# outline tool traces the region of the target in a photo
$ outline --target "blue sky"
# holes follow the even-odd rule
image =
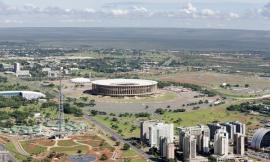
[[[59,27],[63,26],[68,27],[165,27],[188,28],[219,28],[242,29],[270,30],[270,0],[115,0],[111,1],[107,0],[0,0],[0,27]]]

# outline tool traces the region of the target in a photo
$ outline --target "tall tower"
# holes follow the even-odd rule
[[[59,101],[58,116],[58,128],[59,138],[65,131],[65,126],[64,113],[63,98],[64,97],[62,91],[62,74],[61,76],[62,71],[62,67],[61,66],[59,77],[60,81],[59,94]]]

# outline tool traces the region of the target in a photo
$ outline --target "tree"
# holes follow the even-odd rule
[[[118,140],[115,145],[118,146],[120,145],[120,142]]]
[[[108,159],[107,155],[106,154],[102,154],[100,158],[101,161],[104,161]]]
[[[123,146],[123,150],[129,150],[130,148],[130,144],[129,146],[126,142]]]
[[[82,150],[78,150],[77,153],[80,154],[82,153]]]
[[[159,109],[156,109],[155,113],[158,114],[162,115],[163,114],[165,113],[165,110],[161,108],[157,108]]]
[[[90,107],[94,107],[96,104],[95,100],[93,98],[91,101],[90,99],[89,105]]]

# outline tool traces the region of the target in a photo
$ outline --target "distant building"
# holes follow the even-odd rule
[[[197,156],[196,145],[196,141],[197,141],[194,135],[186,134],[184,138],[183,139],[183,144],[184,142],[183,149],[183,153],[184,161],[187,162],[195,161],[195,160]]]
[[[21,70],[20,63],[14,63],[14,72],[17,73]]]
[[[155,147],[159,149],[160,145],[160,137],[167,138],[168,143],[173,143],[174,135],[174,128],[173,124],[156,123],[156,124],[150,126],[149,133],[149,141],[150,147]]]
[[[218,129],[216,132],[216,133],[214,137],[214,154],[221,156],[227,156],[229,151],[229,143],[228,134],[226,130],[222,129]]]
[[[198,125],[200,126],[189,127],[181,128],[180,126],[179,131],[179,146],[180,150],[183,150],[184,144],[184,138],[187,134],[188,135],[194,136],[194,137],[196,140],[196,147],[198,152],[201,153],[208,153],[209,151],[210,133],[210,131],[208,127],[203,125]]]
[[[41,98],[45,98],[46,96],[46,95],[39,92],[27,91],[0,91],[0,96],[7,97],[11,97],[20,96],[28,100],[32,100]]]
[[[31,75],[29,71],[30,70],[21,70],[21,66],[20,63],[15,63],[14,66],[14,72],[16,76],[16,77],[21,78],[27,78],[31,77]]]
[[[30,78],[32,76],[29,71],[30,70],[21,70],[19,71],[18,71],[15,73],[16,77],[21,78]]]
[[[242,155],[243,157],[245,150],[245,136],[243,134],[237,133],[235,134],[234,135],[234,154]]]
[[[55,78],[59,77],[60,72],[58,71],[48,71],[48,77],[51,78]]]
[[[217,130],[221,129],[226,130],[226,127],[217,123],[211,123],[206,125],[209,127],[210,131],[210,140],[213,140]]]

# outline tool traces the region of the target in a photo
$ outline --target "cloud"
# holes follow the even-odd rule
[[[112,16],[124,16],[129,14],[129,10],[123,9],[114,9],[112,11],[111,9],[111,13],[114,15]]]
[[[201,12],[202,15],[205,16],[214,16],[218,13],[217,12],[210,9],[203,9]]]
[[[257,13],[261,15],[266,17],[270,17],[270,3],[269,3],[264,6],[264,7],[257,10]]]
[[[229,15],[229,17],[233,19],[238,18],[240,18],[240,15],[236,13],[230,12]]]

